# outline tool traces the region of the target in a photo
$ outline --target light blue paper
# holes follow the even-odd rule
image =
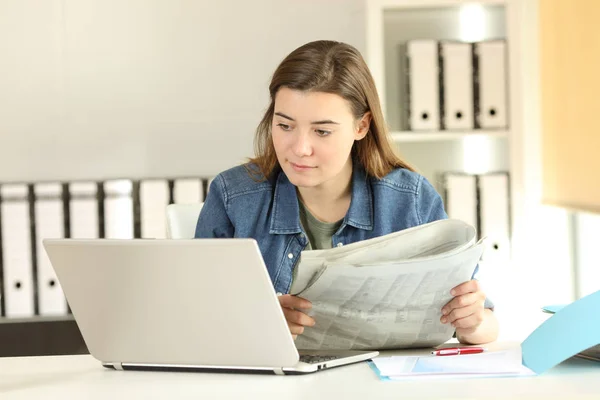
[[[564,308],[566,306],[561,304],[562,305],[548,305],[543,307],[542,310],[547,313],[554,314]]]
[[[563,361],[587,349],[600,343],[600,290],[574,302],[564,307],[549,318],[524,340],[521,345],[522,351],[522,361],[524,365],[539,375]]]
[[[486,352],[479,354],[440,357],[431,355],[378,357],[368,362],[369,366],[381,381],[394,381],[424,379],[462,379],[481,378],[534,376],[533,372],[522,365],[520,349],[513,348],[509,350]]]
[[[370,368],[374,371],[378,378],[382,381],[390,381],[390,378],[386,376],[381,375],[380,371],[379,370],[375,364],[371,360],[367,360],[367,362]]]

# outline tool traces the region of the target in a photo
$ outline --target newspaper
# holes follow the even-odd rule
[[[312,309],[304,311],[316,320],[315,327],[306,327],[304,333],[297,338],[296,345],[299,349],[387,349],[436,346],[449,340],[455,331],[451,325],[440,323],[441,309],[452,297],[449,292],[453,287],[470,280],[483,252],[483,240],[477,241],[475,229],[462,221],[448,219],[434,222],[376,238],[355,243],[339,248],[302,252],[290,293],[307,299],[312,302]]]

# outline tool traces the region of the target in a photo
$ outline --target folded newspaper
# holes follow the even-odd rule
[[[386,349],[436,346],[452,338],[455,329],[450,325],[440,323],[441,309],[451,298],[450,289],[471,279],[483,252],[483,241],[479,240],[473,227],[459,220],[447,219],[433,222],[379,237],[332,249],[303,251],[296,270],[290,293],[307,299],[312,302],[312,308],[304,311],[316,320],[315,326],[306,328],[303,334],[297,337],[296,346],[301,349]]]

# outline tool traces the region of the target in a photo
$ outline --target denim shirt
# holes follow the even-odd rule
[[[272,180],[257,181],[259,174],[255,165],[247,163],[246,167],[238,166],[221,173],[211,183],[206,200],[199,217],[195,234],[196,238],[253,238],[257,241],[276,292],[287,293],[291,286],[293,271],[308,240],[301,226],[296,188],[282,171]],[[363,168],[355,165],[352,176],[352,193],[350,207],[339,228],[332,238],[334,247],[376,237],[437,220],[447,218],[440,196],[426,179],[417,173],[404,169],[396,169],[381,179],[368,177]],[[257,174],[250,177],[247,167]]]
[[[296,188],[282,170],[271,180],[258,181],[257,177],[262,177],[254,164],[238,166],[221,173],[212,182],[198,220],[195,238],[254,238],[258,244],[275,289],[279,293],[288,293],[291,286],[294,269],[299,260],[301,252],[308,244],[308,240],[301,226]],[[395,169],[381,179],[369,177],[361,166],[354,165],[352,177],[352,191],[350,207],[339,228],[332,237],[332,246],[340,246],[384,235],[437,220],[447,218],[441,198],[434,188],[423,176],[405,169]],[[492,303],[486,299],[486,308],[493,308]],[[251,177],[248,169],[254,173]]]

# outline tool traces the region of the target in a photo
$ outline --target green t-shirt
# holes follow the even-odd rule
[[[332,248],[332,237],[341,225],[343,220],[331,223],[323,222],[314,217],[306,207],[299,199],[300,218],[301,224],[307,235],[309,242],[305,250],[315,250],[328,249]]]

